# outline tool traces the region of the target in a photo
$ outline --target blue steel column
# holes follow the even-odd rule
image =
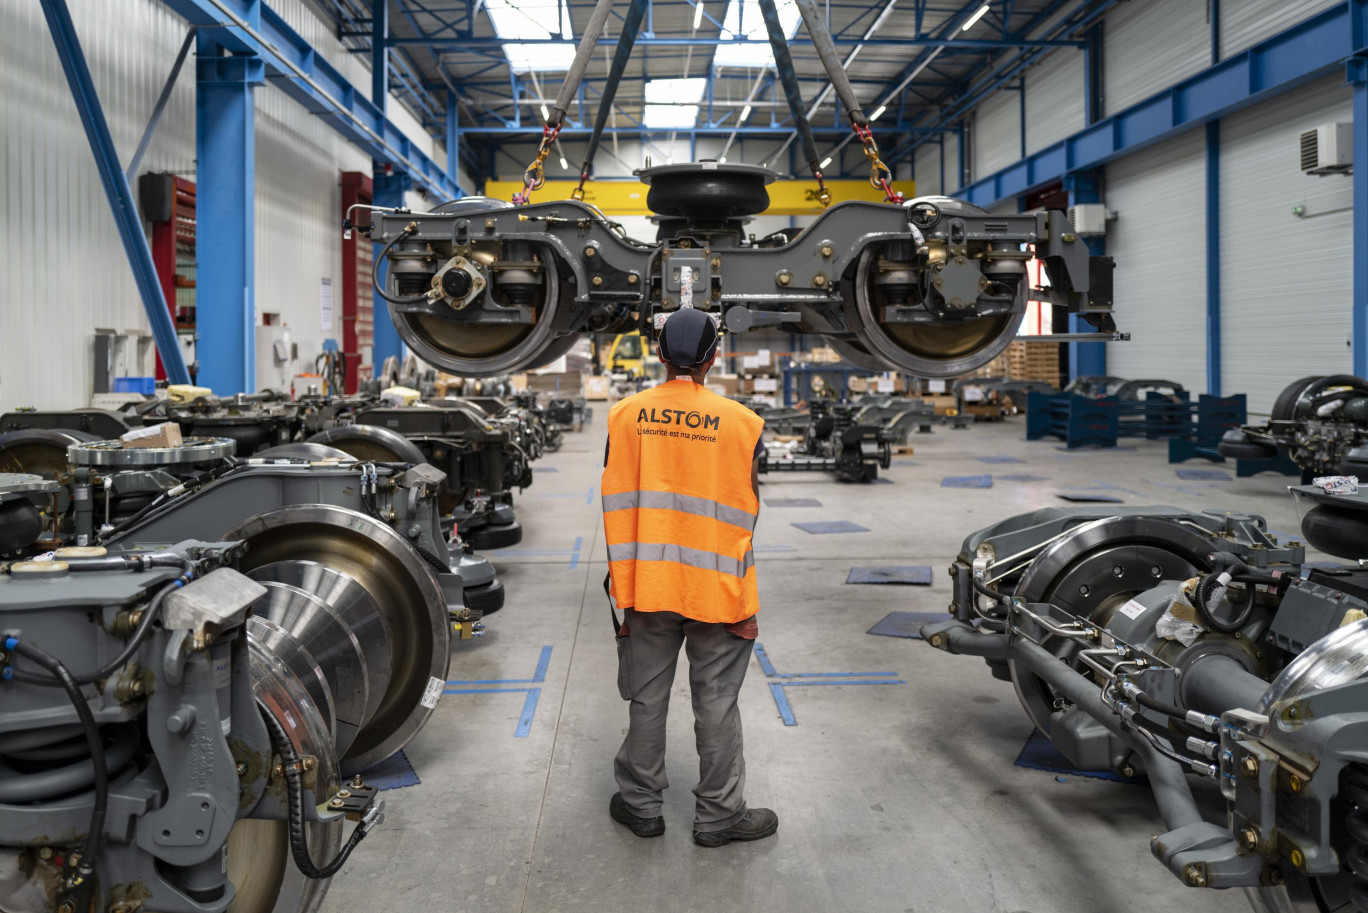
[[[1360,377],[1368,377],[1368,58],[1357,57],[1349,61],[1349,75],[1353,90],[1353,138],[1354,148],[1353,195],[1353,263],[1352,360],[1354,374]],[[1366,15],[1360,7],[1359,16]]]
[[[1085,343],[1069,342],[1068,347],[1070,379],[1087,375],[1106,375],[1106,343]],[[1069,198],[1069,205],[1102,202],[1100,188],[1100,173],[1090,172],[1065,175],[1063,183]],[[1095,329],[1079,315],[1070,315],[1068,331],[1072,333],[1091,332]],[[1086,238],[1087,247],[1093,255],[1105,254],[1105,238]]]
[[[373,352],[372,361],[378,378],[385,359],[391,355],[402,360],[403,344],[389,315],[388,307],[385,302],[377,297],[374,303],[373,320]],[[373,205],[384,207],[399,208],[405,205],[405,192],[412,187],[409,175],[387,174],[378,169],[373,176],[372,199]],[[380,287],[385,288],[389,267],[378,259],[383,245],[375,244],[374,248],[375,266]]]
[[[1221,392],[1221,338],[1220,205],[1219,176],[1220,121],[1209,121],[1205,127],[1206,185],[1205,201],[1206,215],[1206,378],[1207,391],[1210,395],[1219,396]]]
[[[198,383],[221,395],[255,390],[254,206],[254,87],[265,82],[265,63],[257,56],[223,56],[221,47],[201,32],[197,41],[196,88],[197,211],[196,298]]]
[[[159,282],[128,179],[123,171],[65,0],[41,0],[45,16],[97,165],[106,195],[168,378],[174,383],[186,383],[190,380],[170,313]]]

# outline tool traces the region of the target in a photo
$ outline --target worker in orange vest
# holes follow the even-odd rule
[[[614,763],[618,789],[609,803],[610,816],[642,838],[663,834],[662,795],[668,784],[665,771],[666,717],[680,647],[687,651],[700,769],[693,826],[693,842],[708,848],[771,836],[778,830],[774,811],[746,806],[741,720],[737,702],[757,634],[758,597],[751,538],[758,513],[758,466],[764,452],[762,419],[744,406],[706,390],[704,380],[716,357],[719,335],[711,316],[692,308],[681,308],[666,320],[659,337],[659,357],[666,366],[667,382],[621,400],[610,410],[602,498],[611,583],[610,596],[625,613],[621,623],[613,616],[618,652],[618,687],[623,699],[630,702],[629,729]]]

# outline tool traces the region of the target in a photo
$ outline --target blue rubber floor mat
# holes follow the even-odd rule
[[[891,613],[868,630],[867,634],[881,636],[921,639],[920,629],[923,625],[950,620],[953,616],[947,613],[920,613],[896,611]]]
[[[972,475],[957,477],[944,477],[941,481],[941,487],[956,488],[969,488],[986,489],[992,487],[992,475]]]
[[[1033,731],[1023,747],[1015,762],[1016,766],[1028,769],[1123,783],[1133,785],[1146,785],[1147,779],[1143,777],[1128,778],[1110,771],[1082,770],[1075,768],[1053,745],[1046,736],[1037,729]]]
[[[821,522],[794,523],[790,525],[810,534],[822,534],[868,532],[867,528],[848,521],[819,521]]]
[[[930,566],[857,566],[851,568],[845,584],[883,584],[930,585],[932,581],[932,570]]]
[[[1227,472],[1217,469],[1189,469],[1179,468],[1175,470],[1177,476],[1182,479],[1189,480],[1229,481],[1233,478]]]
[[[1018,463],[1022,463],[1026,461],[1015,457],[1003,455],[991,455],[987,456],[978,456],[974,458],[977,461],[985,463],[995,463],[999,464]]]
[[[1048,480],[1051,478],[1026,474],[994,474],[992,478],[998,480],[1024,483],[1028,483]]]
[[[814,507],[818,508],[822,507],[822,503],[817,498],[765,498],[764,502],[767,507],[776,508],[797,508]]]
[[[382,791],[414,786],[421,782],[404,752],[400,751],[386,760],[364,772],[363,778],[366,783]]]
[[[1087,492],[1060,492],[1056,494],[1064,500],[1081,503],[1124,503],[1124,499],[1116,496]]]

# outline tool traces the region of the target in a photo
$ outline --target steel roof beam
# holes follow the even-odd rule
[[[927,36],[910,38],[873,38],[845,37],[832,39],[837,46],[892,47],[896,48],[952,46],[961,49],[978,49],[1082,47],[1087,43],[1082,40],[1034,39],[1019,38],[997,39],[975,39]],[[477,36],[466,34],[458,37],[440,37],[418,36],[392,37],[389,42],[395,46],[417,46],[458,51],[483,47],[502,47],[506,44],[531,45],[572,43],[561,39],[502,39],[495,36]],[[636,45],[646,47],[713,47],[725,45],[768,47],[768,42],[723,38],[719,36],[656,36],[639,38]],[[597,46],[616,46],[619,38],[604,36]],[[795,37],[792,43],[797,46],[810,46],[810,39]],[[343,37],[360,37],[360,33],[344,33]],[[164,0],[171,3],[179,0]]]
[[[411,176],[416,186],[445,201],[463,195],[453,176],[416,146],[334,67],[272,9],[257,0],[161,0],[166,5],[220,45],[236,53],[257,55],[265,64],[267,80],[324,121],[356,147],[370,154],[373,158]]]

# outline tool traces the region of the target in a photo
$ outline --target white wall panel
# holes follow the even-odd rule
[[[928,142],[916,148],[914,155],[914,175],[916,182],[916,192],[919,196],[940,195],[943,191],[941,176],[941,147],[939,143]],[[953,165],[947,171],[948,175],[953,175]]]
[[[1304,375],[1344,373],[1351,371],[1352,231],[1352,185],[1351,178],[1306,176],[1299,171],[1298,140],[1300,132],[1326,122],[1351,120],[1351,91],[1336,75],[1224,119],[1221,128],[1222,359],[1224,392],[1249,394],[1251,410],[1267,410],[1285,385]],[[1303,206],[1308,217],[1299,219],[1291,210]]]
[[[1165,378],[1178,381],[1195,392],[1205,392],[1205,133],[1197,129],[1106,166],[1104,200],[1118,218],[1108,226],[1107,253],[1115,257],[1114,300],[1118,329],[1132,333],[1131,341],[1107,344],[1107,373],[1128,378]]]
[[[987,98],[974,112],[970,145],[973,155],[973,180],[983,178],[1020,159],[1021,123],[1020,110],[1021,100],[1020,93],[1013,89],[1002,89]]]
[[[1051,53],[1042,63],[1026,72],[1026,151],[1028,155],[1059,141],[1085,127],[1085,75],[1083,55],[1080,50],[1065,48]]]
[[[28,405],[64,409],[88,402],[92,382],[93,328],[147,331],[146,319],[83,129],[38,2],[6,3],[0,42],[0,217],[7,228],[0,256],[0,408]],[[71,13],[122,161],[130,158],[186,30],[183,22],[156,0],[70,0]],[[193,59],[185,69],[141,169],[189,173],[194,167]]]
[[[280,92],[263,87],[257,90],[255,220],[256,306],[261,313],[278,313],[299,348],[300,368],[310,371],[326,337],[341,339],[340,316],[341,272],[341,219],[340,172],[348,170],[370,172],[371,158],[345,143],[331,128]],[[332,332],[322,332],[319,299],[320,279],[332,279],[336,312]],[[258,362],[270,354],[257,352]]]
[[[11,229],[0,254],[0,407],[72,408],[88,402],[92,384],[92,340],[95,327],[147,332],[147,322],[99,177],[38,2],[7,3],[0,46],[0,214]],[[340,171],[370,169],[370,160],[272,86],[256,89],[256,294],[259,310],[282,314],[300,348],[303,367],[322,349],[318,281],[327,276],[340,281]],[[185,34],[186,24],[158,0],[69,0],[72,16],[122,161],[130,158]],[[190,57],[139,171],[172,171],[195,178],[194,56]],[[369,86],[369,69],[342,50],[328,28],[299,0],[275,0],[289,21],[360,87]],[[68,279],[74,269],[99,281],[72,286]]]
[[[1221,8],[1220,29],[1221,53],[1223,60],[1265,40],[1328,7],[1342,5],[1342,0],[1244,0],[1227,0]]]
[[[1210,29],[1206,3],[1201,0],[1133,0],[1123,4],[1105,17],[1103,31],[1103,105],[1105,114],[1109,116],[1207,67],[1210,62]],[[1223,15],[1235,15],[1228,7],[1239,6],[1238,1],[1223,8]],[[1291,0],[1284,0],[1290,5],[1297,5]]]

